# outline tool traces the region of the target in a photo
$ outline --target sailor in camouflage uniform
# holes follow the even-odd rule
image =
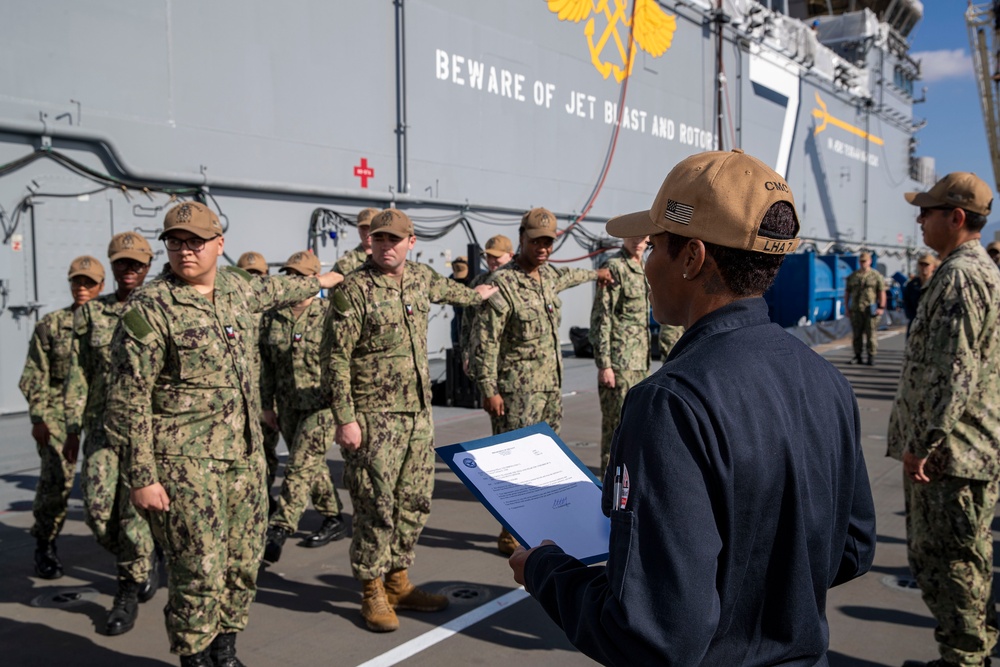
[[[346,276],[363,265],[371,253],[370,227],[372,218],[379,213],[379,209],[367,208],[359,211],[356,224],[358,231],[360,242],[358,246],[345,254],[334,264],[334,271]]]
[[[263,436],[263,447],[267,470],[267,491],[270,516],[277,508],[277,501],[271,494],[280,461],[277,452],[277,447],[281,434],[276,421],[272,425],[261,414],[260,423]],[[269,267],[263,255],[253,251],[249,251],[242,254],[237,261],[237,266],[256,278],[266,278],[269,274]],[[260,375],[260,359],[255,360],[255,366]],[[258,325],[264,314],[257,314]]]
[[[76,311],[74,319],[74,342],[69,374],[64,389],[68,436],[64,451],[67,459],[75,464],[79,451],[81,431],[85,434],[81,481],[85,520],[99,544],[116,557],[118,589],[103,631],[112,636],[123,634],[133,628],[138,612],[138,603],[150,600],[158,588],[160,576],[159,563],[148,521],[130,502],[128,488],[121,479],[121,452],[110,444],[103,426],[110,369],[110,346],[114,331],[128,306],[128,297],[144,282],[154,255],[146,239],[133,230],[115,235],[108,246],[108,256],[116,283],[116,291],[92,300]]]
[[[431,303],[473,306],[496,291],[484,285],[473,290],[440,275],[430,267],[405,260],[416,241],[411,220],[400,210],[386,209],[371,220],[372,255],[366,264],[347,276],[341,288],[334,292],[322,344],[323,381],[330,398],[336,427],[335,442],[341,446],[345,464],[344,480],[354,505],[353,536],[350,553],[353,575],[363,583],[362,615],[369,629],[379,632],[395,631],[399,625],[394,608],[435,612],[449,605],[446,597],[425,592],[409,582],[407,571],[414,561],[414,547],[429,515],[434,481],[433,431],[427,345],[428,317]]]
[[[320,345],[329,301],[312,296],[292,306],[271,310],[264,314],[261,325],[261,394],[265,420],[279,426],[289,450],[278,506],[269,523],[263,559],[272,563],[279,561],[284,541],[297,530],[298,523],[310,500],[323,519],[321,527],[304,540],[303,547],[319,547],[343,536],[346,528],[340,516],[342,507],[327,463],[326,452],[332,443],[335,427],[329,405],[321,393]],[[317,256],[310,252],[295,252],[280,270],[291,275],[312,276],[319,274],[321,266]]]
[[[619,422],[621,409],[628,390],[647,376],[650,364],[649,305],[648,291],[643,268],[643,256],[649,237],[624,238],[622,248],[604,263],[604,267],[610,271],[614,284],[608,288],[596,290],[592,307],[589,334],[598,371],[598,387],[602,418],[601,443],[601,465],[602,477],[609,461],[612,436]]]
[[[68,274],[73,302],[71,306],[47,314],[37,323],[29,344],[28,352],[19,387],[28,403],[32,432],[40,458],[40,469],[33,506],[34,522],[30,533],[36,539],[35,574],[43,579],[56,579],[63,575],[62,565],[58,557],[55,541],[66,521],[67,505],[75,474],[75,462],[68,461],[63,454],[66,430],[63,396],[63,386],[69,371],[72,344],[74,311],[99,295],[104,285],[104,270],[99,261],[91,256],[81,256],[72,261]]]
[[[845,291],[845,308],[849,314],[852,328],[854,357],[850,363],[859,365],[862,361],[862,349],[867,351],[867,365],[873,365],[877,347],[876,331],[878,322],[885,310],[886,298],[884,278],[878,271],[872,269],[872,255],[868,252],[860,252],[859,257],[859,269],[848,276]],[[871,306],[877,306],[873,314]]]
[[[925,601],[938,623],[935,633],[941,657],[927,665],[986,665],[997,640],[997,622],[993,594],[993,539],[991,530],[1000,479],[1000,276],[978,239],[992,206],[992,188],[971,173],[955,172],[945,177],[925,193],[907,193],[906,200],[920,208],[919,221],[926,245],[938,252],[942,261],[921,297],[906,346],[902,374],[889,422],[888,454],[903,463],[909,564]]]
[[[493,434],[499,434],[545,421],[559,434],[562,415],[562,365],[559,335],[562,302],[558,296],[560,291],[597,278],[610,284],[610,272],[606,269],[554,268],[548,262],[557,233],[557,220],[551,212],[543,208],[534,208],[523,216],[519,232],[520,250],[513,260],[493,273],[489,282],[499,289],[480,310],[474,335],[478,347],[472,366],[486,412],[490,415]],[[504,528],[498,539],[498,550],[507,555],[511,554],[518,544]]]
[[[474,287],[487,283],[493,272],[510,261],[513,257],[513,247],[509,238],[503,235],[495,235],[486,242],[484,253],[488,271],[477,275],[468,283],[469,287]],[[468,377],[475,376],[470,368],[470,361],[475,357],[475,340],[471,334],[475,329],[476,317],[482,306],[463,308],[460,329],[460,338],[459,345],[462,355],[463,369]]]
[[[256,280],[238,268],[217,272],[216,265],[225,245],[218,217],[202,203],[190,202],[177,205],[166,213],[162,235],[168,252],[169,271],[135,292],[112,342],[112,377],[104,426],[112,445],[127,455],[126,475],[134,505],[147,513],[155,536],[166,552],[169,592],[165,616],[171,651],[181,655],[182,666],[240,666],[235,647],[236,633],[244,630],[255,591],[266,525],[265,467],[262,450],[258,380],[253,361],[258,340],[255,313],[277,306],[304,300],[321,288],[337,285],[342,277],[331,273],[316,278],[282,277]]]

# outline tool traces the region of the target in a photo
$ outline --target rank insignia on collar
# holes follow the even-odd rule
[[[405,311],[408,316],[412,316],[413,314],[413,310],[412,305],[406,303],[405,307]]]
[[[293,343],[299,343],[302,339],[302,334],[300,333],[294,333],[293,336]]]
[[[231,340],[236,338],[236,332],[233,326],[227,325],[224,327],[227,339],[231,339]]]

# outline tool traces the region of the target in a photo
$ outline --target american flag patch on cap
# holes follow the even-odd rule
[[[665,211],[664,217],[676,223],[688,225],[693,214],[693,206],[688,205],[671,199],[668,199]]]

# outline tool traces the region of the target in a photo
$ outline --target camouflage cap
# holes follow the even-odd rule
[[[311,252],[307,251],[301,251],[293,254],[279,270],[283,272],[293,271],[305,276],[313,276],[319,274],[321,269],[321,265],[317,256]]]
[[[542,237],[557,238],[557,221],[554,215],[548,209],[542,208],[534,208],[523,215],[521,223],[525,234],[532,239]]]
[[[359,227],[370,226],[372,218],[374,218],[381,210],[374,208],[365,208],[358,213],[356,225]]]
[[[727,247],[769,254],[786,254],[795,250],[800,243],[798,218],[796,213],[796,229],[792,238],[777,239],[759,235],[761,222],[773,204],[786,201],[794,210],[793,195],[785,180],[767,165],[737,148],[729,152],[711,151],[693,155],[681,161],[669,173],[662,184],[650,209],[613,218],[606,225],[608,233],[619,238],[653,235],[667,232]]]
[[[112,263],[120,259],[132,259],[146,264],[150,264],[154,256],[149,243],[144,237],[133,231],[129,231],[114,235],[108,247],[108,258]]]
[[[203,239],[207,240],[223,235],[223,229],[217,215],[205,205],[198,202],[185,202],[170,209],[165,216],[163,230],[159,237],[161,241],[170,231],[181,230],[188,231]]]
[[[503,235],[495,235],[486,242],[484,253],[496,257],[500,257],[507,253],[513,254],[513,246],[511,240],[507,237]]]
[[[945,207],[961,208],[965,210],[983,215],[989,215],[991,211],[993,192],[990,186],[973,173],[967,172],[953,172],[941,179],[927,192],[910,192],[903,194],[906,201],[915,206],[924,208]]]
[[[260,253],[249,251],[242,254],[239,258],[237,262],[238,267],[249,272],[256,272],[262,275],[267,275],[269,272],[269,268],[265,259]]]
[[[98,283],[104,281],[105,275],[105,271],[101,263],[96,258],[87,255],[77,257],[73,260],[69,268],[68,275],[68,279],[72,280],[75,277],[81,275],[88,277]]]
[[[411,219],[404,213],[397,209],[389,208],[380,212],[371,220],[370,229],[370,234],[383,233],[387,233],[399,238],[407,238],[414,235],[414,229]]]
[[[460,256],[451,261],[451,266],[452,272],[455,278],[462,280],[468,276],[469,270],[467,258],[464,256]]]

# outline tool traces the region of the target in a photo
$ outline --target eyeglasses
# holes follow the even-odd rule
[[[122,271],[140,272],[149,265],[140,261],[128,258],[116,260],[111,263],[114,267]]]
[[[169,236],[163,239],[165,245],[168,251],[175,252],[181,250],[182,247],[186,247],[193,252],[199,252],[204,249],[206,243],[220,237],[216,235],[207,240],[194,236],[185,239]]]
[[[940,206],[938,207],[921,207],[918,214],[917,219],[921,219],[927,217],[931,211],[945,211],[949,212],[955,210],[955,207]]]

